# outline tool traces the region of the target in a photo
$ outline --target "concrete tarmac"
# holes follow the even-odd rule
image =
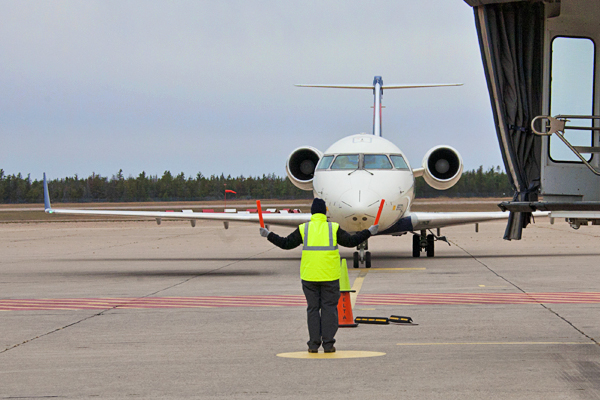
[[[232,223],[228,231],[219,223],[199,223],[194,229],[184,222],[164,222],[160,227],[151,221],[0,224],[0,337],[0,399],[61,398],[112,398],[291,399],[321,398],[338,399],[600,399],[600,282],[598,268],[600,228],[587,226],[575,231],[562,222],[551,225],[545,217],[523,231],[523,241],[502,241],[505,222],[482,223],[477,234],[473,225],[442,229],[452,245],[436,242],[436,258],[411,258],[411,236],[371,238],[373,269],[349,269],[350,282],[359,290],[353,316],[411,316],[417,325],[367,325],[339,330],[336,347],[340,351],[382,352],[386,355],[371,358],[301,359],[277,357],[281,353],[306,352],[307,330],[299,274],[300,249],[281,251],[259,236],[257,226]],[[341,249],[342,256],[351,261],[353,249]],[[291,229],[272,227],[277,234],[288,234]]]

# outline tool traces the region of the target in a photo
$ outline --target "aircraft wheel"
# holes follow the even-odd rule
[[[358,252],[354,252],[353,255],[353,267],[355,268],[359,268],[359,254]]]
[[[366,252],[365,259],[366,264],[366,268],[371,268],[371,254],[370,252]]]
[[[414,234],[413,237],[413,245],[412,249],[413,253],[412,255],[417,258],[420,257],[421,248],[420,245],[420,235]]]
[[[435,243],[434,239],[434,235],[430,234],[428,235],[427,236],[427,247],[426,249],[427,257],[434,257],[434,243]]]

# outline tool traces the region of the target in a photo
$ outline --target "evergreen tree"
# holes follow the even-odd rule
[[[220,175],[205,176],[199,172],[193,177],[181,173],[174,177],[170,171],[165,171],[162,177],[148,176],[143,171],[135,178],[131,176],[125,178],[121,168],[111,179],[93,173],[89,178],[81,179],[76,175],[48,182],[52,202],[108,202],[131,201],[174,201],[223,200],[225,188],[237,192],[236,199],[312,199],[312,192],[299,190],[285,177],[280,177],[273,174],[264,174],[260,177],[244,176],[236,177]],[[438,191],[427,185],[421,177],[414,180],[417,197],[504,197],[512,195],[513,191],[506,175],[499,166],[490,168],[485,171],[482,166],[475,170],[465,172],[455,186],[448,190]],[[32,182],[29,175],[25,178],[20,174],[6,175],[3,169],[0,169],[0,203],[43,203],[43,183],[36,180]]]

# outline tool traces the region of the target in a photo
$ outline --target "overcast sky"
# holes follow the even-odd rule
[[[174,173],[196,174],[259,175],[270,173],[285,176],[285,161],[294,148],[308,144],[323,151],[336,140],[351,134],[372,131],[372,92],[366,91],[296,88],[295,83],[371,84],[375,75],[381,75],[385,84],[434,83],[465,83],[462,87],[427,89],[391,90],[384,92],[383,135],[403,150],[415,169],[428,149],[439,144],[453,145],[462,154],[466,169],[502,165],[482,66],[472,10],[463,0],[329,1],[146,1],[16,1],[0,2],[0,167],[8,174],[20,172],[39,179],[44,171],[52,178],[95,173],[110,177],[122,168],[126,175]]]

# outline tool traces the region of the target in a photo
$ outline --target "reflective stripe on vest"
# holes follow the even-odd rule
[[[339,226],[337,223],[327,221],[325,214],[315,214],[311,216],[311,221],[301,225],[299,229],[304,243],[300,268],[301,279],[307,281],[332,281],[340,279],[340,257],[336,237]]]
[[[337,250],[338,248],[337,243],[334,247],[333,242],[333,230],[332,223],[328,221],[329,239],[329,246],[308,246],[308,241],[309,223],[304,223],[304,239],[303,237],[304,243],[303,250],[316,251],[328,251]]]

